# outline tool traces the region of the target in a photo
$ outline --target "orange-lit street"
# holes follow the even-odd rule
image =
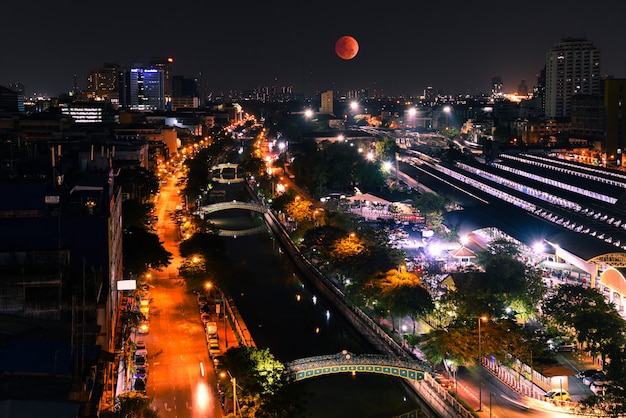
[[[216,389],[217,380],[212,362],[209,358],[204,330],[201,322],[196,296],[186,290],[178,275],[178,270],[181,261],[178,250],[179,234],[178,227],[170,216],[180,203],[176,188],[176,178],[170,176],[166,184],[162,184],[160,196],[156,205],[158,220],[155,226],[157,232],[167,251],[171,252],[173,256],[172,262],[168,268],[161,271],[151,271],[150,287],[151,303],[149,334],[144,336],[148,350],[148,366],[147,395],[154,399],[152,404],[158,411],[161,417],[222,417],[222,411]]]

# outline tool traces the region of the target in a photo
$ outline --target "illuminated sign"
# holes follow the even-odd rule
[[[121,280],[117,281],[117,290],[122,290],[120,291],[127,290],[134,290],[137,288],[136,284],[136,280],[132,279],[133,280]]]

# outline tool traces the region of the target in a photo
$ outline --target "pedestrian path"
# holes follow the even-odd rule
[[[226,295],[226,305],[227,323],[229,338],[230,343],[231,341],[231,346],[246,346],[257,347],[247,327],[244,320],[230,296]]]

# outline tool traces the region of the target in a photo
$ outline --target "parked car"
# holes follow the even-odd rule
[[[137,391],[145,394],[146,390],[146,380],[144,379],[139,378],[134,380],[134,389]]]
[[[600,370],[596,369],[588,369],[581,371],[575,375],[580,379],[584,379],[583,378],[591,376],[600,372]]]
[[[147,357],[145,356],[139,355],[135,355],[134,358],[133,362],[135,366],[135,367],[146,366],[147,364]]]
[[[209,353],[212,357],[213,356],[221,354],[221,350],[219,344],[220,343],[216,340],[211,340],[209,343]]]
[[[136,366],[134,371],[133,376],[136,379],[145,379],[147,376],[147,370],[146,366]]]
[[[209,300],[207,296],[199,295],[198,298],[198,303],[199,307],[201,307],[206,304],[208,304]]]
[[[223,358],[221,355],[217,355],[213,357],[213,362],[216,373],[221,368],[223,360]]]
[[[589,387],[592,392],[597,395],[602,396],[604,395],[610,386],[609,382],[608,382],[604,380],[597,380],[593,382],[592,382]]]
[[[203,324],[207,324],[206,323],[211,321],[211,315],[208,313],[202,313],[201,316],[201,320]]]
[[[135,343],[135,355],[139,355],[147,357],[148,352],[144,341],[142,340],[137,340]]]
[[[594,382],[600,380],[604,380],[605,376],[603,372],[597,372],[599,373],[592,374],[583,378],[583,383],[588,386],[589,386]]]
[[[140,313],[142,313],[147,320],[149,318],[150,310],[149,300],[144,300],[143,298],[140,302]]]
[[[213,321],[210,321],[205,324],[205,327],[206,333],[209,339],[217,335],[217,322]]]
[[[544,396],[547,401],[571,401],[571,397],[568,391],[564,389],[553,389],[549,391],[544,395]]]
[[[553,351],[560,352],[574,352],[577,350],[577,346],[573,343],[569,343],[565,341],[561,341],[559,342],[555,342],[551,344],[551,348]]]

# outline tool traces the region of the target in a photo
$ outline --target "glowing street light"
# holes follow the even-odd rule
[[[446,123],[445,130],[447,131],[449,127],[449,116],[452,110],[450,106],[444,106],[443,109],[444,114],[445,112],[446,118]]]
[[[457,366],[455,362],[449,359],[445,359],[446,363],[451,371],[452,371],[454,378],[454,388],[455,398],[457,395]]]
[[[460,241],[462,245],[462,246],[466,246],[469,242],[469,237],[467,235],[463,235],[462,237],[461,235]]]
[[[482,316],[478,318],[478,361],[479,383],[479,405],[478,412],[482,411],[482,369],[481,338],[481,322],[485,322],[488,318],[486,316]]]
[[[238,406],[237,392],[236,390],[237,386],[236,384],[236,380],[227,369],[226,372],[228,375],[230,379],[232,384],[233,398],[233,413],[235,417],[240,416],[240,412],[241,412]],[[224,378],[227,375],[223,372],[219,375]]]

